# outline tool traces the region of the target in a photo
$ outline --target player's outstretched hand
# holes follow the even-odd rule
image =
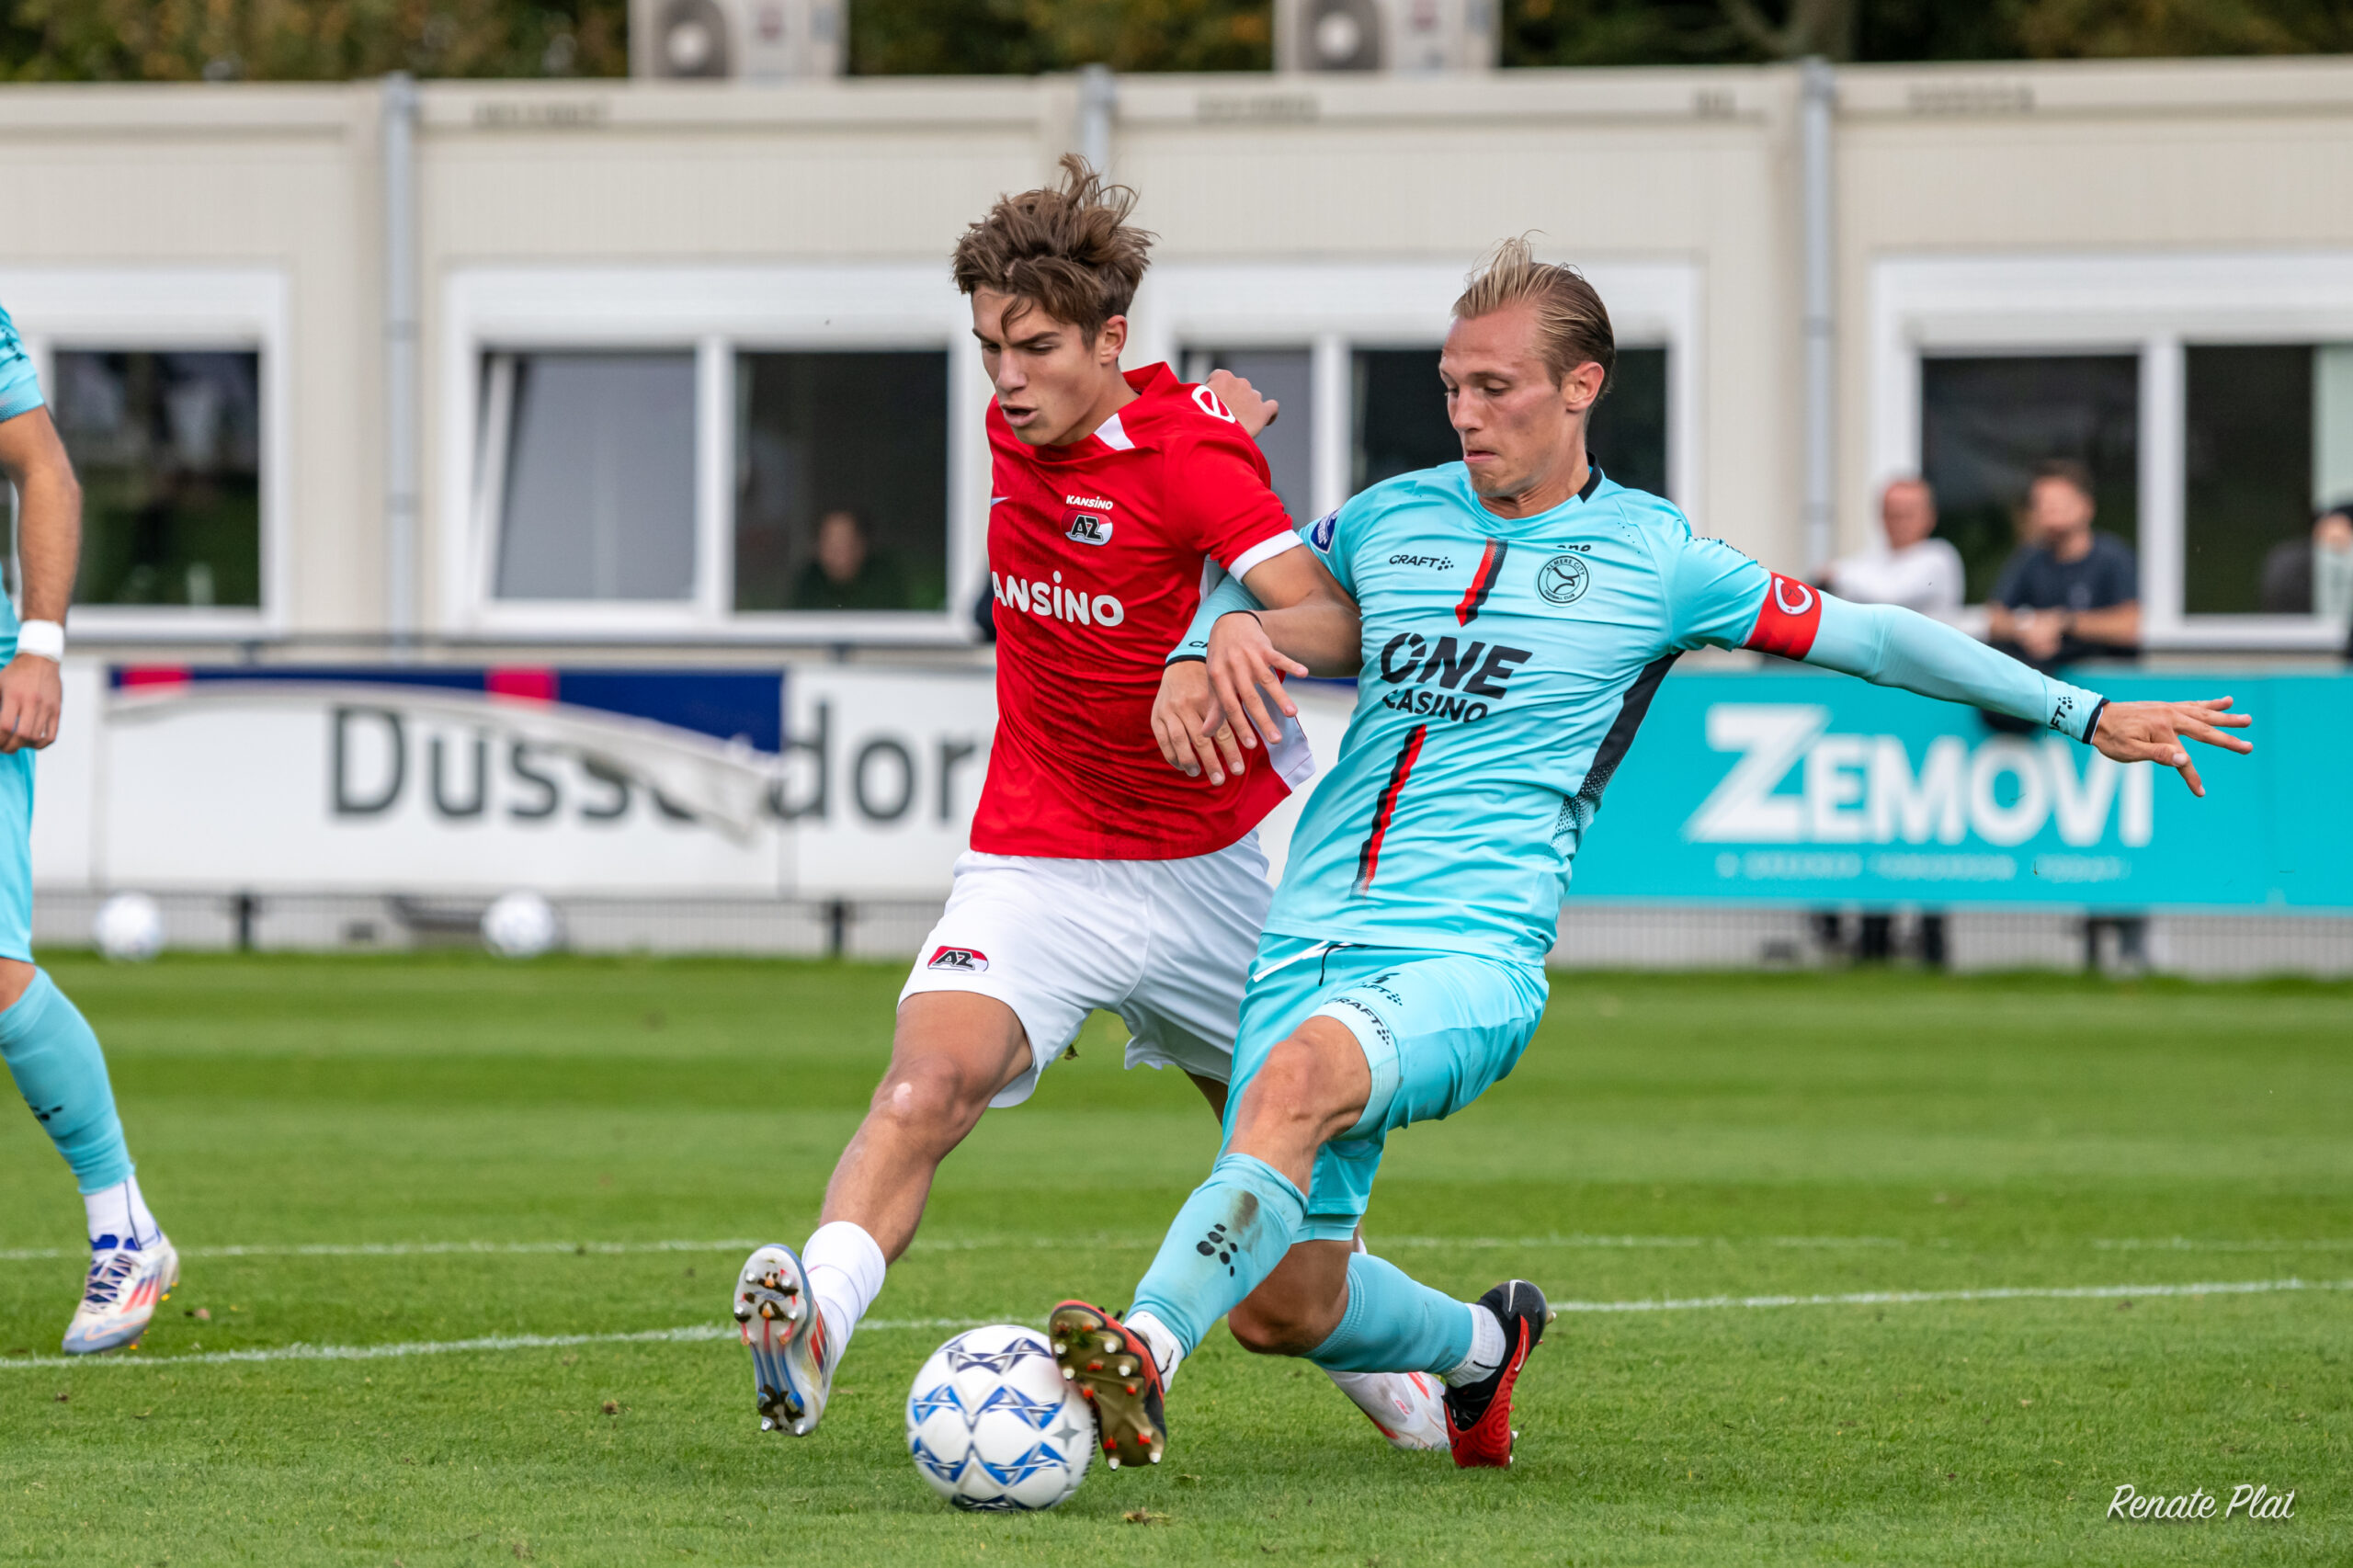
[[[62,683],[58,663],[38,654],[18,654],[0,673],[0,753],[12,753],[22,748],[42,749],[55,740],[62,704]]]
[[[1233,733],[1213,694],[1204,661],[1186,660],[1167,665],[1151,713],[1153,729],[1165,761],[1190,778],[1207,773],[1213,786],[1222,786],[1229,772],[1239,775],[1244,761]]]
[[[1220,617],[1211,631],[1207,666],[1214,695],[1225,714],[1241,716],[1248,722],[1239,730],[1243,747],[1255,746],[1261,735],[1270,746],[1282,739],[1281,722],[1270,711],[1266,698],[1287,717],[1296,718],[1297,709],[1284,689],[1285,676],[1308,676],[1308,667],[1277,651],[1256,613],[1234,611]]]
[[[1276,420],[1279,410],[1279,401],[1263,397],[1248,381],[1221,368],[1213,371],[1203,384],[1232,413],[1244,431],[1255,439],[1261,431]]]
[[[2092,743],[2101,754],[2120,762],[2153,761],[2177,770],[2193,794],[2202,798],[2206,790],[2183,741],[2185,737],[2244,755],[2254,750],[2251,741],[2223,733],[2225,729],[2244,729],[2253,722],[2250,715],[2228,712],[2234,699],[2226,698],[2191,701],[2109,702],[2101,710]]]

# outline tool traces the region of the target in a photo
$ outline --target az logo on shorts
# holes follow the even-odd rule
[[[928,959],[926,968],[936,971],[954,971],[975,973],[984,971],[990,967],[986,955],[972,949],[942,946]]]

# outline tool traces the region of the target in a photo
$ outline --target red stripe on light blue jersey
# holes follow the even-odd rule
[[[1358,897],[1368,892],[1377,873],[1381,852],[1399,799],[1424,746],[1427,725],[1417,725],[1409,733],[1393,767],[1392,775],[1379,800],[1369,835],[1360,851],[1358,870],[1352,892]]]
[[[1491,594],[1509,549],[1506,541],[1492,538],[1486,540],[1485,548],[1470,586],[1456,608],[1458,624],[1465,625],[1476,617]]]

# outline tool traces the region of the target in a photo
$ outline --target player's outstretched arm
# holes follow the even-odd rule
[[[63,622],[71,599],[80,545],[81,492],[66,453],[45,408],[38,407],[0,422],[0,468],[18,492],[18,550],[23,577],[22,608],[25,620]],[[62,706],[60,665],[52,658],[22,650],[0,673],[0,753],[48,746],[56,737]]]
[[[2119,762],[2154,761],[2179,771],[2195,795],[2205,790],[2183,742],[2188,739],[2242,754],[2253,751],[2252,742],[2224,732],[2250,726],[2251,716],[2230,711],[2231,698],[2195,701],[2110,703],[2097,693],[2053,679],[1949,626],[1900,607],[1853,604],[1775,576],[1749,644],[1885,685],[2014,716],[2086,742]]]

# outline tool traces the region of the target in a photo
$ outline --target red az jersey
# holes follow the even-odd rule
[[[1016,437],[993,402],[987,415],[994,471],[988,551],[998,632],[997,731],[971,835],[972,848],[987,853],[1073,858],[1171,859],[1217,852],[1239,841],[1289,790],[1260,747],[1246,754],[1245,776],[1218,789],[1170,768],[1151,733],[1150,713],[1169,650],[1180,641],[1200,602],[1205,555],[1238,575],[1298,543],[1257,447],[1209,390],[1180,382],[1165,363],[1125,374],[1137,397],[1089,436],[1067,447],[1031,447]]]

